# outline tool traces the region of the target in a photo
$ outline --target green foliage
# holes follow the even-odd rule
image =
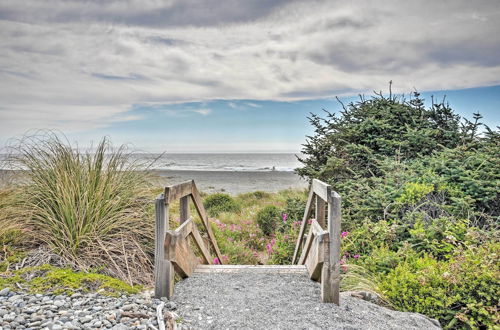
[[[405,204],[404,203],[413,205],[420,201],[429,194],[434,191],[434,187],[432,185],[426,184],[408,182],[404,187],[404,190],[400,197],[396,198],[396,202]]]
[[[139,282],[149,280],[143,274],[152,270],[153,225],[144,225],[144,219],[151,218],[148,212],[148,180],[140,164],[134,163],[125,151],[125,146],[114,149],[107,139],[103,139],[93,150],[81,151],[53,133],[44,135],[25,137],[16,148],[12,156],[13,164],[26,171],[27,181],[19,190],[19,198],[24,202],[16,209],[17,218],[21,218],[23,228],[27,228],[34,242],[47,244],[55,252],[71,263],[83,270],[104,266],[108,272],[124,280],[132,279]]]
[[[256,217],[258,226],[259,226],[263,234],[267,236],[273,234],[280,223],[281,219],[281,212],[279,208],[273,205],[268,205],[258,212]]]
[[[442,325],[451,328],[490,328],[499,323],[498,306],[498,222],[500,218],[500,132],[491,130],[480,122],[481,116],[475,113],[472,121],[458,117],[444,101],[425,109],[418,94],[408,101],[401,97],[378,95],[368,100],[362,97],[359,102],[350,104],[337,114],[327,112],[325,118],[313,114],[310,119],[316,133],[309,137],[302,151],[304,167],[296,171],[309,179],[317,178],[329,183],[342,197],[342,230],[348,234],[342,240],[343,261],[345,265],[354,264],[372,275],[378,289],[382,289],[389,303],[398,309],[419,312],[439,319]]]
[[[302,218],[304,214],[306,205],[306,200],[305,196],[301,197],[290,197],[286,199],[285,206],[282,213],[287,214],[287,223],[291,223],[295,221],[302,221]]]
[[[295,246],[297,242],[299,227],[291,225],[286,232],[277,232],[275,239],[275,243],[272,247],[272,251],[271,256],[269,263],[281,265],[286,264],[291,264],[294,252]]]
[[[113,296],[119,296],[125,293],[130,294],[139,293],[141,286],[131,286],[117,279],[101,274],[90,272],[76,272],[70,269],[53,267],[45,264],[44,266],[24,268],[13,272],[4,276],[0,277],[0,287],[9,287],[14,290],[17,290],[16,283],[20,284],[31,293],[71,294],[76,291],[89,292],[98,292],[104,295]]]
[[[419,312],[438,319],[444,327],[451,328],[467,327],[474,328],[491,328],[500,321],[498,311],[500,287],[498,283],[498,255],[500,244],[492,243],[485,246],[464,250],[459,250],[446,262],[441,262],[426,254],[416,258],[408,258],[387,275],[381,279],[380,287],[394,306],[401,310]]]
[[[220,213],[225,212],[236,212],[240,211],[240,207],[233,198],[229,195],[221,193],[217,193],[209,195],[205,198],[204,202],[204,206],[211,217],[217,217]]]

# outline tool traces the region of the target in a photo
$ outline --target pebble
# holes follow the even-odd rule
[[[116,330],[135,329],[147,329],[157,324],[156,315],[156,307],[162,301],[152,298],[152,292],[148,291],[134,295],[123,295],[117,298],[105,296],[98,293],[83,293],[77,292],[70,295],[30,294],[23,292],[12,292],[9,288],[5,288],[0,291],[0,329],[45,329],[49,330],[74,329],[112,329]],[[178,308],[175,303],[167,301],[165,311]],[[133,318],[121,315],[125,313],[134,314],[146,315],[142,318]]]

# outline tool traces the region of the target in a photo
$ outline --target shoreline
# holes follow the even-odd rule
[[[166,186],[190,180],[194,180],[200,190],[207,193],[223,192],[233,195],[256,191],[276,192],[287,189],[307,189],[309,185],[307,181],[299,177],[295,172],[275,171],[207,171],[185,170],[151,170],[148,172],[155,176],[159,184]]]

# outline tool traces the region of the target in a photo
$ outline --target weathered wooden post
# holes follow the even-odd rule
[[[174,270],[170,261],[165,260],[165,251],[164,253],[165,237],[166,233],[169,228],[168,217],[168,205],[166,202],[164,194],[160,194],[155,201],[155,208],[156,214],[155,225],[155,298],[167,297],[169,299],[173,296],[174,278]]]
[[[329,242],[325,251],[325,260],[322,271],[321,290],[321,296],[322,302],[332,302],[339,305],[340,285],[340,253],[341,203],[341,197],[336,192],[328,190],[328,222]]]
[[[185,221],[189,219],[189,200],[190,196],[185,196],[180,198],[180,224],[184,223]]]
[[[315,218],[319,225],[324,229],[326,228],[325,223],[325,202],[320,196],[316,196],[315,199],[316,199],[315,210]]]

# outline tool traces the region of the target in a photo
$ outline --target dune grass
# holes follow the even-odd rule
[[[102,139],[94,150],[83,151],[74,147],[66,140],[55,134],[50,133],[37,136],[24,137],[15,148],[11,158],[14,165],[26,172],[26,180],[21,191],[22,204],[17,206],[18,214],[23,214],[22,223],[33,241],[45,244],[76,268],[86,270],[98,268],[130,283],[149,282],[152,270],[153,223],[144,221],[148,218],[148,181],[142,167],[132,161],[124,146],[114,149],[107,138]]]

